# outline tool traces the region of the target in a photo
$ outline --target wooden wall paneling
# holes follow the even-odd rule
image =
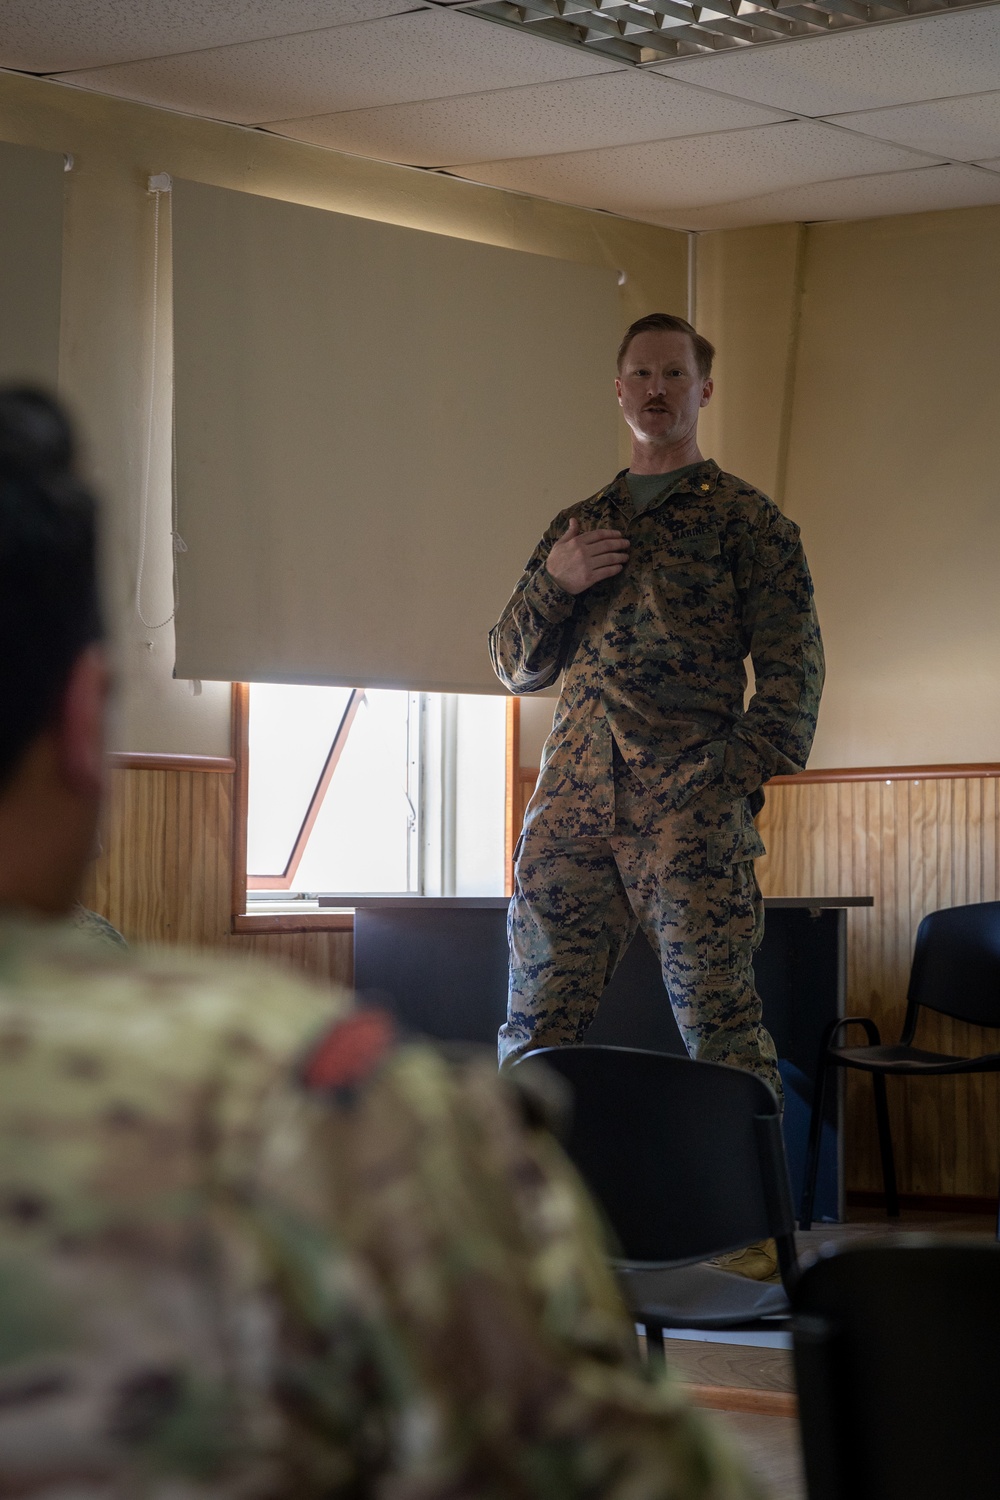
[[[837,836],[842,846],[846,843],[851,855],[849,867],[841,872],[839,889],[875,894],[880,884],[880,866],[886,850],[880,818],[882,791],[891,789],[877,783],[851,782],[837,786],[838,801],[847,811],[847,819],[841,819]],[[881,1018],[884,1008],[883,998],[891,971],[886,968],[881,926],[886,909],[879,907],[876,895],[876,907],[859,912],[848,912],[848,976],[857,971],[868,974],[858,1004],[863,1011]],[[873,1152],[874,1109],[870,1079],[855,1075],[846,1077],[848,1161],[856,1162],[866,1181],[880,1170],[877,1154]],[[894,1138],[902,1141],[905,1126],[901,1099],[890,1100]],[[848,1036],[853,1043],[864,1040],[859,1030]],[[879,1018],[880,1029],[885,1030],[885,1022]],[[851,920],[857,915],[863,919],[858,923]]]
[[[209,776],[200,772],[128,769],[113,772],[101,855],[90,873],[83,899],[107,916],[132,941],[200,946],[221,944],[228,937],[232,776]]]
[[[965,902],[1000,899],[997,826],[1000,809],[1000,767],[972,767],[964,779],[950,766],[939,776],[892,774],[833,780],[821,773],[801,778],[781,778],[770,785],[760,825],[769,853],[757,866],[765,895],[872,894],[876,906],[848,914],[848,1012],[874,1015],[886,1040],[895,1040],[901,1027],[913,945],[920,920],[931,910]],[[888,1088],[901,1188],[907,1193],[980,1198],[995,1195],[1000,1164],[1000,1079],[994,1074],[950,1079],[890,1080]],[[847,1166],[849,1190],[878,1192],[881,1184],[869,1079],[849,1073],[847,1081]],[[1000,1038],[942,1017],[927,1015],[918,1036],[926,1047],[971,1052],[1000,1048]]]
[[[909,900],[911,933],[915,935],[922,913],[941,907],[937,838],[938,797],[936,783],[911,786],[910,807],[912,860],[910,874]],[[907,1186],[913,1191],[923,1193],[934,1191],[932,1184],[939,1180],[935,1132],[939,1124],[940,1093],[948,1087],[949,1079],[936,1080],[928,1087],[914,1087],[914,1080],[897,1080],[901,1087],[892,1091],[903,1095],[911,1130],[911,1152]],[[934,1045],[943,1040],[943,1023],[934,1017],[924,1018],[919,1036],[924,1045]]]
[[[896,1039],[901,1024],[914,938],[919,921],[930,909],[968,901],[1000,899],[1000,767],[943,768],[933,777],[922,766],[909,773],[815,773],[771,782],[759,824],[769,853],[757,863],[762,890],[768,895],[874,895],[875,907],[848,913],[848,1009],[850,1014],[872,1014],[888,1040]],[[91,870],[85,899],[134,941],[173,942],[240,952],[276,961],[321,979],[350,983],[353,945],[351,931],[230,932],[241,851],[234,846],[237,778],[222,765],[197,769],[185,763],[176,769],[125,764],[114,770],[102,855]],[[995,1193],[1000,1162],[1000,1076],[975,1075],[953,1080],[889,1080],[889,1094],[902,1192],[949,1197],[986,1197]],[[882,1187],[868,1078],[848,1075],[847,1178],[849,1190],[876,1193]],[[919,1037],[926,1046],[972,1051],[1000,1049],[1000,1034],[985,1040],[979,1030],[929,1016]],[[520,770],[515,828],[519,828],[536,773]]]
[[[109,800],[102,833],[103,850],[88,875],[83,901],[107,917],[132,943],[174,944],[247,954],[277,962],[327,982],[351,983],[354,939],[351,930],[290,933],[234,933],[230,930],[234,879],[234,775],[208,775],[201,770],[113,769]]]
[[[876,895],[875,921],[882,936],[878,990],[872,995],[872,1012],[878,1019],[881,1031],[889,1039],[895,1039],[900,1026],[913,945],[913,932],[909,896],[911,863],[910,784],[905,782],[879,783],[879,797],[871,810],[872,820],[870,838],[875,847],[874,867],[882,900]],[[901,1172],[905,1163],[913,1160],[913,1143],[904,1085],[892,1090],[889,1106]],[[871,1112],[865,1140],[857,1146],[858,1183],[874,1191],[881,1189],[881,1175],[874,1135],[874,1118]],[[865,990],[871,991],[871,980],[866,984],[866,965],[870,971],[870,955],[864,948],[858,948],[856,969],[849,974],[849,1009],[865,1007]],[[855,1098],[859,1098],[863,1079],[854,1080]]]
[[[353,979],[353,931],[324,931],[305,934],[248,934],[232,935],[228,946],[253,958],[280,964],[314,980],[351,986]]]
[[[998,837],[998,824],[1000,820],[1000,781],[983,781],[982,788],[980,869],[983,892],[989,890],[1000,895],[1000,841]],[[985,1079],[980,1075],[971,1080],[970,1114],[973,1121],[981,1120],[987,1151],[991,1149],[997,1154],[992,1165],[996,1169],[1000,1160],[1000,1092],[990,1087],[992,1080]]]

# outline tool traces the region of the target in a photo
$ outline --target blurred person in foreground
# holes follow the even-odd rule
[[[71,436],[57,407],[29,391],[0,392],[0,1110],[0,1494],[90,1500],[282,1497],[634,1497],[638,1500],[745,1500],[758,1492],[667,1376],[641,1370],[585,1195],[530,1103],[483,1058],[447,1059],[427,1046],[397,1044],[386,1016],[264,968],[167,952],[120,951],[74,930],[70,914],[94,838],[104,775],[103,719],[109,680],[95,583],[95,504],[75,473]]]

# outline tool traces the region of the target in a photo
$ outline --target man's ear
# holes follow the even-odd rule
[[[714,390],[714,381],[710,378],[704,382],[700,406],[703,408],[708,405]]]
[[[76,658],[63,694],[58,724],[58,752],[60,769],[69,787],[77,794],[99,796],[103,791],[105,776],[105,718],[110,686],[110,673],[104,648],[95,642]]]

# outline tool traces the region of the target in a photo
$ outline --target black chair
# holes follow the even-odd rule
[[[535,1050],[520,1061],[519,1068],[545,1063],[569,1083],[574,1104],[565,1148],[605,1214],[614,1242],[614,1262],[630,1312],[645,1327],[648,1352],[662,1357],[664,1328],[720,1329],[746,1327],[764,1320],[785,1320],[789,1310],[787,1291],[796,1273],[795,1225],[777,1102],[769,1087],[753,1075],[725,1066],[636,1049],[586,1045]],[[776,1240],[782,1284],[756,1282],[698,1262],[770,1237]]]
[[[839,1251],[830,1249],[803,1271],[792,1292],[794,1353],[808,1500],[980,1500],[1000,1493],[1000,1248],[992,1240],[897,1234]]]
[[[799,1226],[804,1231],[811,1227],[826,1090],[831,1067],[853,1068],[871,1072],[887,1211],[890,1217],[899,1216],[899,1207],[893,1150],[885,1087],[885,1075],[928,1077],[1000,1070],[1000,1052],[970,1057],[927,1051],[913,1045],[921,1007],[985,1027],[1000,1027],[1000,901],[948,908],[927,915],[918,927],[908,990],[907,1009],[899,1043],[883,1046],[876,1023],[869,1017],[847,1017],[832,1023],[825,1030],[817,1068]],[[834,1043],[841,1029],[855,1025],[861,1026],[868,1038],[868,1046],[848,1047]]]

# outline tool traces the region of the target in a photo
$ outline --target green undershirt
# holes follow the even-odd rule
[[[662,474],[637,474],[627,471],[625,477],[635,512],[639,514],[646,510],[653,502],[668,495],[677,487],[681,480],[702,467],[703,460]]]

